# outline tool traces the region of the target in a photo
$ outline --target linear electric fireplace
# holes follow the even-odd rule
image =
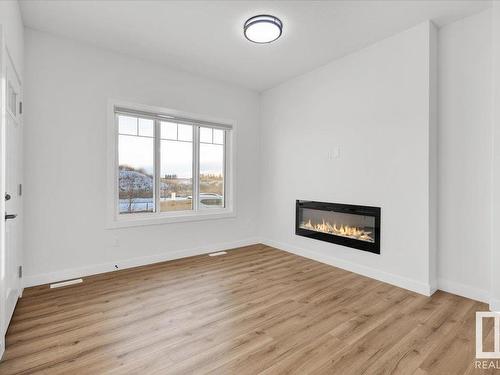
[[[302,236],[350,247],[375,253],[380,255],[380,215],[381,211],[380,207],[363,206],[321,202],[296,200],[296,234]]]

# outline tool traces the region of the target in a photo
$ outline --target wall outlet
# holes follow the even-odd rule
[[[113,247],[118,247],[120,246],[119,239],[116,235],[113,239]]]

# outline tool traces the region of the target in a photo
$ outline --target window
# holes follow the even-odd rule
[[[160,124],[160,155],[160,210],[165,212],[176,211],[193,210],[193,204],[193,131],[195,130],[193,126],[161,121]]]
[[[155,208],[154,195],[154,142],[153,121],[136,117],[122,115],[118,115],[118,129],[119,171],[118,175],[119,185],[119,210],[120,214],[124,214],[140,212],[154,212]]]
[[[137,220],[144,222],[165,221],[183,221],[232,214],[231,180],[230,170],[231,162],[230,143],[232,135],[232,125],[193,119],[183,116],[171,115],[166,111],[146,111],[113,105],[113,120],[112,131],[116,156],[113,168],[115,172],[114,191],[114,222],[130,222]]]
[[[200,148],[199,152],[200,178],[200,183],[199,206],[205,208],[215,208],[224,206],[224,131],[219,129],[200,127]]]

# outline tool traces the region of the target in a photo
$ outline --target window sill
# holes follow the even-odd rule
[[[161,215],[156,214],[131,214],[130,217],[120,217],[108,222],[107,229],[111,229],[131,227],[142,226],[167,224],[171,223],[188,222],[223,219],[236,217],[234,210],[216,209],[212,211],[204,212],[182,212],[165,214]]]

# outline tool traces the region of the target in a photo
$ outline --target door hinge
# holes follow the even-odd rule
[[[22,196],[22,184],[19,184],[18,189],[18,195],[21,196]]]
[[[19,114],[22,114],[23,112],[23,103],[21,102],[19,102]]]
[[[19,278],[22,278],[23,274],[23,267],[21,266],[19,266],[18,270]]]

